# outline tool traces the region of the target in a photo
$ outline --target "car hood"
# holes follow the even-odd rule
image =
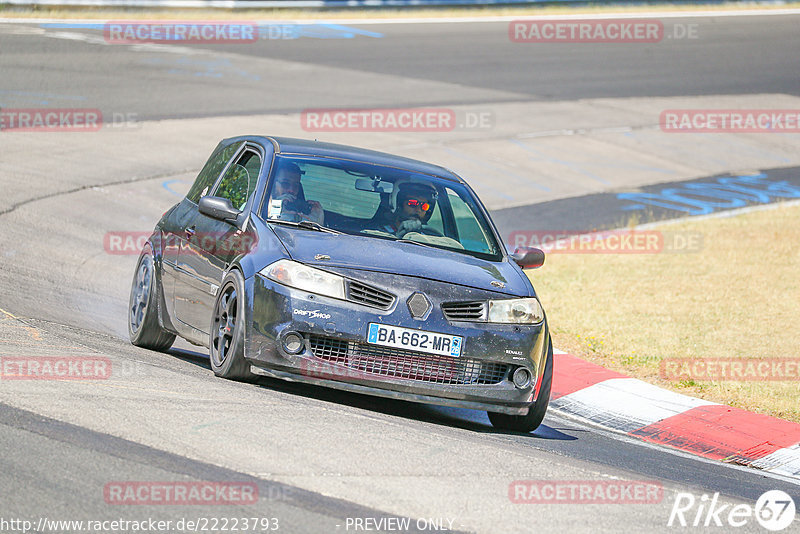
[[[465,254],[407,243],[399,243],[389,240],[343,234],[338,235],[283,226],[273,225],[273,230],[285,247],[291,258],[301,263],[323,267],[335,267],[419,277],[517,296],[527,296],[532,294],[529,281],[509,262],[491,262]],[[505,287],[498,287],[491,282],[500,282]],[[324,259],[322,255],[327,255],[331,259]]]

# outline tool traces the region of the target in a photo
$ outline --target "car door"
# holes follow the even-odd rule
[[[179,283],[181,276],[178,266],[178,257],[181,243],[185,238],[184,231],[189,220],[193,217],[193,213],[197,211],[197,204],[192,202],[186,197],[170,214],[164,224],[162,238],[162,274],[161,281],[167,314],[171,318],[176,318],[174,299],[175,288]],[[173,325],[177,328],[181,325]]]
[[[182,271],[179,267],[179,256],[182,245],[188,238],[186,230],[191,227],[198,214],[198,202],[201,197],[209,194],[223,172],[231,161],[242,148],[245,142],[236,142],[226,145],[220,143],[209,158],[184,199],[169,217],[168,225],[164,228],[163,271],[162,281],[167,309],[175,327],[182,336],[190,337],[192,332],[181,320],[177,313],[176,298],[180,300],[188,283],[189,274]]]
[[[185,232],[187,237],[181,244],[178,260],[178,269],[182,273],[184,282],[175,296],[175,307],[178,318],[194,329],[201,342],[207,343],[212,310],[223,275],[232,260],[248,249],[255,239],[245,223],[241,228],[233,223],[212,218],[197,211],[187,225]],[[210,195],[229,199],[236,209],[245,211],[250,198],[254,195],[263,164],[263,157],[258,147],[247,145],[227,168]]]

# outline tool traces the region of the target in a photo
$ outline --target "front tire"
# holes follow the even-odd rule
[[[211,368],[215,375],[228,379],[252,382],[258,377],[250,372],[250,364],[244,359],[245,299],[243,275],[237,270],[232,270],[223,280],[214,308],[210,332],[210,360]]]
[[[524,415],[513,415],[491,412],[487,412],[491,423],[495,428],[506,430],[521,432],[530,432],[536,430],[542,422],[546,413],[549,403],[552,383],[553,363],[553,353],[552,340],[548,339],[548,349],[542,383],[539,395],[535,403],[529,410],[528,414]]]
[[[171,347],[175,339],[175,335],[163,329],[159,323],[157,315],[157,308],[160,297],[159,286],[156,277],[155,264],[150,246],[147,244],[140,255],[132,284],[129,301],[128,322],[129,338],[133,345],[157,351],[165,351]]]

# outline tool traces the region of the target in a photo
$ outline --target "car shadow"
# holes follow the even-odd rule
[[[202,353],[195,350],[188,349],[177,347],[173,347],[168,350],[169,354],[181,360],[199,367],[201,367],[207,370],[211,370],[209,362],[209,357],[207,353]]]
[[[532,437],[549,440],[570,441],[580,439],[547,425],[547,419],[534,433],[528,433],[498,430],[491,425],[486,412],[468,409],[424,404],[396,399],[392,399],[338,390],[322,386],[267,377],[259,377],[255,384],[274,391],[347,406],[410,420],[423,422],[488,434]],[[177,347],[168,350],[171,355],[191,364],[210,371],[210,367],[208,355],[194,350]]]

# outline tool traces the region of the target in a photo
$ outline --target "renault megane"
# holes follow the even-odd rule
[[[133,345],[164,351],[171,346],[176,336],[209,348],[211,369],[219,377],[248,381],[262,375],[386,397],[487,411],[494,427],[529,432],[540,425],[548,406],[553,367],[553,352],[545,314],[532,285],[521,269],[542,266],[545,256],[538,248],[507,251],[486,209],[463,179],[445,168],[392,155],[340,145],[275,137],[247,136],[223,140],[213,152],[184,199],[162,216],[140,254],[132,287],[129,310],[129,332]]]

